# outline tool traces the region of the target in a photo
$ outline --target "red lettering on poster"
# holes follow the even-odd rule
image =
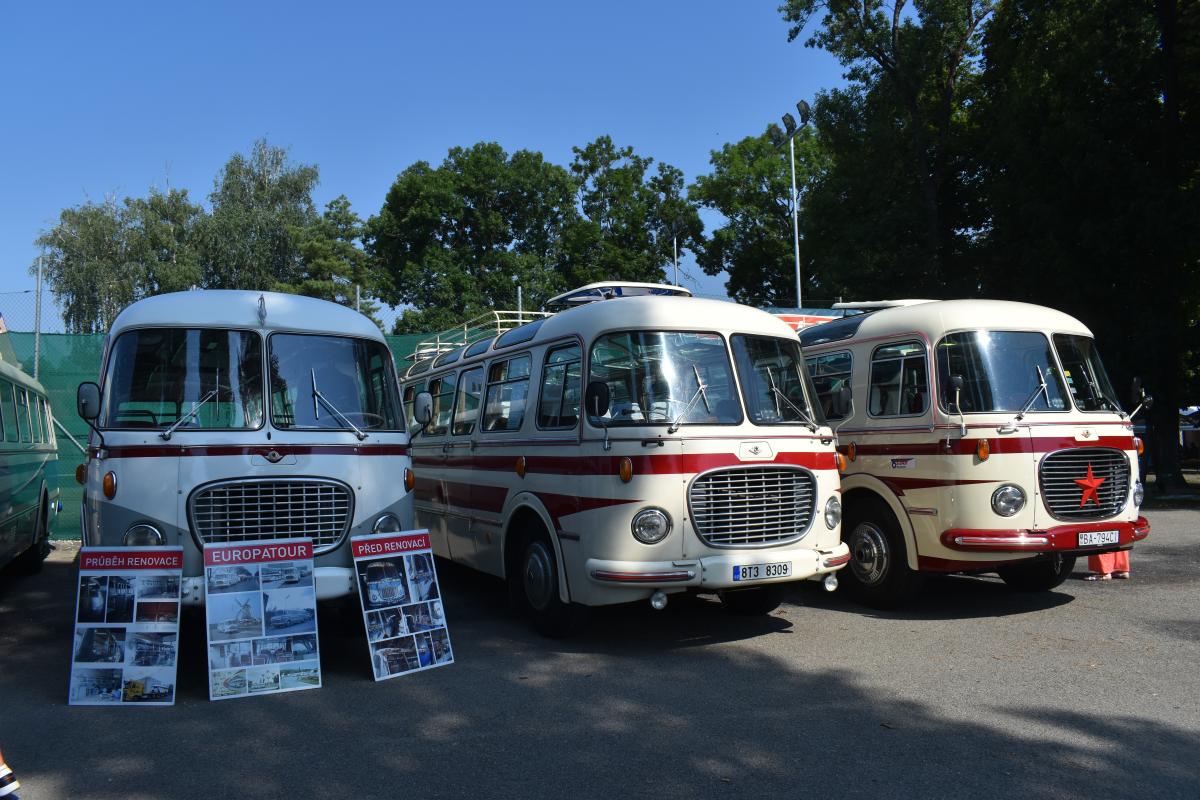
[[[173,570],[182,569],[183,561],[182,551],[141,550],[125,552],[115,552],[111,551],[91,552],[84,550],[80,556],[80,569],[87,571],[103,570],[108,571],[137,570],[135,569]]]

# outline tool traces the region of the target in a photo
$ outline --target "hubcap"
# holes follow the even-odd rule
[[[549,606],[556,588],[553,584],[553,567],[550,555],[543,542],[535,542],[529,546],[526,552],[523,574],[524,587],[527,600],[535,610],[542,610]]]
[[[849,545],[853,557],[850,563],[855,578],[864,585],[871,586],[879,584],[887,573],[890,560],[890,554],[887,538],[881,529],[871,522],[864,522],[855,527],[851,535]]]

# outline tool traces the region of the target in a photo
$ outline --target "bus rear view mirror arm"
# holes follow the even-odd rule
[[[432,419],[432,396],[430,392],[426,391],[417,392],[414,402],[413,416],[416,423],[420,426],[420,430],[423,431]]]
[[[101,451],[105,449],[104,437],[95,423],[99,416],[100,408],[100,392],[98,384],[91,382],[82,382],[77,389],[77,413],[97,435]]]
[[[1146,393],[1140,377],[1134,377],[1132,383],[1132,399],[1135,406],[1134,411],[1130,413],[1129,418],[1131,421],[1142,409],[1151,410],[1154,404],[1154,398]]]
[[[608,426],[603,417],[609,410],[611,402],[611,395],[607,383],[600,381],[590,381],[585,390],[585,407],[589,410],[596,421],[597,425],[603,429],[604,433],[603,449],[607,451],[611,449],[611,444],[608,437]]]

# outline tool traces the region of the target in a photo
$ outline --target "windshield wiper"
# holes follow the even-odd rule
[[[169,440],[174,432],[180,427],[195,417],[204,405],[210,400],[218,394],[219,386],[213,389],[197,402],[193,404],[190,410],[165,430],[159,434],[162,439]]]
[[[770,384],[770,388],[776,397],[776,404],[777,414],[782,418],[782,409],[779,404],[778,400],[781,399],[789,405],[802,419],[806,425],[813,433],[817,432],[819,426],[802,410],[791,401],[777,386],[770,367],[766,367],[766,371]]]
[[[315,376],[315,369],[310,369],[310,373],[312,389],[314,415],[314,419],[319,420],[319,404],[323,404],[331,413],[353,431],[359,441],[361,441],[367,438],[367,434],[358,428],[323,395],[317,387]]]
[[[1034,364],[1037,373],[1039,384],[1032,394],[1023,405],[1020,411],[1016,414],[1015,418],[1004,425],[998,431],[1002,433],[1011,433],[1017,430],[1016,423],[1022,420],[1026,414],[1041,395],[1045,393],[1048,408],[1050,403],[1048,392],[1048,386],[1039,365]]]
[[[1117,412],[1123,419],[1126,416],[1115,399],[1106,393],[1102,385],[1096,380],[1093,377],[1085,367],[1081,363],[1080,370],[1085,380],[1092,391],[1093,395],[1097,397],[1113,411]]]
[[[698,387],[696,391],[685,407],[667,429],[667,434],[674,434],[678,429],[683,419],[688,415],[698,399],[703,399],[704,405],[707,412],[711,415],[711,407],[708,401],[706,391],[707,387],[702,380],[697,368],[694,363],[692,366]]]

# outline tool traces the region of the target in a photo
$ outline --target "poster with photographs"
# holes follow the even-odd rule
[[[204,549],[207,637],[210,699],[215,700],[317,688],[321,686],[312,547],[311,539],[286,539],[207,545]]]
[[[428,531],[420,531],[355,536],[351,540],[360,598],[363,610],[373,673],[377,681],[452,663],[453,658]]]
[[[72,705],[174,705],[178,657],[180,594],[183,559],[181,547],[158,547],[143,549],[85,546],[81,550],[68,703]]]

